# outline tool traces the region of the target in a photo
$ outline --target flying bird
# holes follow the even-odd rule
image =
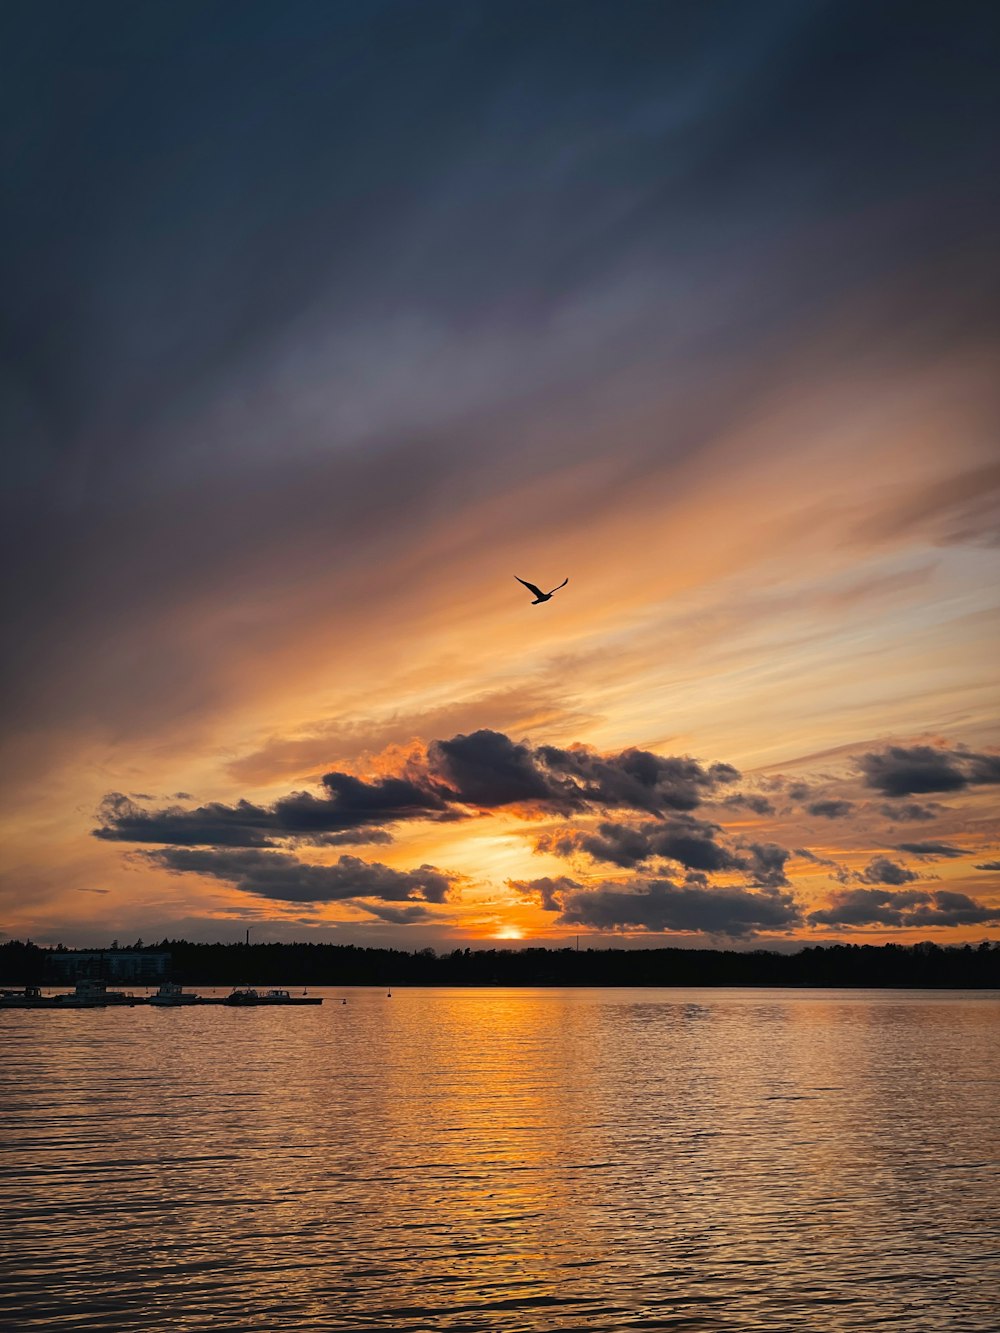
[[[558,586],[547,593],[544,592],[531,583],[519,578],[518,576],[514,576],[517,581],[521,583],[534,594],[534,600],[531,604],[537,604],[550,600],[554,593],[563,587],[568,583],[568,577]]]

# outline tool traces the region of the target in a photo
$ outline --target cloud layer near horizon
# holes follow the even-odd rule
[[[824,780],[763,779],[771,797],[760,801],[735,766],[635,750],[606,755],[579,744],[568,748],[519,742],[493,730],[479,730],[373,759],[380,771],[395,761],[401,771],[367,777],[331,771],[321,779],[320,792],[296,791],[265,806],[248,801],[148,809],[118,792],[104,798],[94,835],[102,841],[162,845],[141,854],[146,863],[179,875],[198,875],[224,881],[239,893],[283,903],[347,903],[395,925],[426,924],[431,915],[422,904],[460,901],[463,877],[426,864],[405,871],[343,853],[334,860],[315,860],[340,843],[407,843],[406,826],[423,825],[457,840],[499,818],[540,855],[566,863],[560,876],[508,880],[510,891],[555,917],[555,925],[621,932],[696,932],[735,940],[828,927],[887,925],[898,927],[996,925],[1000,907],[948,889],[902,888],[936,876],[926,865],[970,860],[977,850],[931,839],[893,845],[917,859],[910,864],[883,853],[852,870],[834,856],[782,845],[768,837],[768,827],[794,816],[819,827],[838,806],[837,822],[869,809],[869,802],[822,796]],[[893,747],[852,756],[844,778],[862,791],[896,789],[896,801],[933,782],[952,788],[1000,783],[995,755],[939,746]],[[833,889],[825,906],[808,911],[789,873],[789,864],[825,870],[828,884],[877,886]],[[589,864],[614,866],[614,876],[590,884],[573,877]],[[892,830],[896,824],[875,806],[872,817]],[[747,809],[754,814],[753,832],[743,830]],[[718,818],[694,813],[707,806]]]
[[[719,763],[706,768],[691,758],[666,757],[635,749],[606,757],[583,745],[571,749],[515,743],[504,734],[486,729],[431,743],[423,754],[408,756],[403,774],[366,781],[346,772],[331,772],[323,775],[321,796],[296,791],[265,808],[243,799],[233,806],[214,803],[189,811],[178,805],[148,813],[123,793],[109,793],[103,800],[95,836],[108,840],[242,846],[275,846],[275,839],[288,838],[322,843],[354,829],[364,835],[407,820],[463,818],[472,807],[483,811],[514,806],[530,807],[544,813],[568,813],[605,808],[626,808],[656,815],[695,808],[705,796],[740,778],[733,766]]]

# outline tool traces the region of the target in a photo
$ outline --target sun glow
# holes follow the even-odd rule
[[[496,933],[495,938],[500,939],[520,939],[524,938],[524,933],[519,927],[512,925],[505,925]]]

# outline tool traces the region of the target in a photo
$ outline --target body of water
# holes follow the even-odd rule
[[[3,1116],[1,1324],[12,1329],[272,1333],[282,1330],[679,1330],[996,1333],[1000,1323],[1000,996],[996,993],[680,990],[325,990],[321,1008],[0,1011],[0,1094]]]

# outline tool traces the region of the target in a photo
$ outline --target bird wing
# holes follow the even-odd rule
[[[560,589],[565,586],[569,581],[567,576],[562,583],[552,590],[549,595]]]
[[[514,576],[517,581],[521,583],[533,593],[537,597],[543,597],[546,595],[537,587],[531,583],[519,578],[518,576]]]

